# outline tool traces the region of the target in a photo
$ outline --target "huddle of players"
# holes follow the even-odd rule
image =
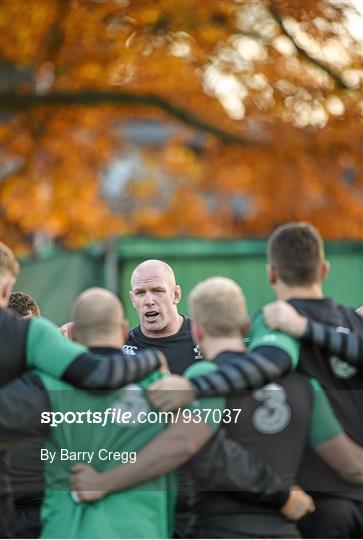
[[[243,409],[239,423],[227,423],[213,436],[218,427],[209,421],[204,424],[171,425],[165,430],[144,433],[139,442],[137,463],[98,472],[87,466],[77,466],[70,483],[82,500],[100,500],[83,511],[84,523],[72,529],[82,506],[73,502],[67,489],[47,490],[43,536],[79,536],[81,532],[101,536],[144,536],[149,514],[167,525],[148,530],[152,537],[168,536],[172,529],[164,510],[174,503],[153,497],[155,486],[134,491],[129,487],[154,476],[167,482],[158,485],[159,493],[175,494],[167,472],[187,462],[184,467],[193,479],[195,525],[191,535],[199,537],[298,537],[296,526],[284,516],[293,518],[313,509],[312,501],[304,492],[291,490],[300,469],[299,485],[313,492],[316,511],[300,523],[304,536],[357,537],[363,529],[363,468],[362,451],[363,437],[360,418],[362,412],[362,319],[352,311],[322,297],[321,284],[327,272],[320,237],[312,227],[301,224],[290,224],[276,230],[269,243],[269,279],[279,298],[295,306],[310,322],[282,303],[267,307],[265,313],[272,326],[286,317],[288,321],[295,320],[304,340],[302,347],[294,338],[267,328],[261,313],[257,315],[252,325],[250,351],[246,352],[240,336],[247,330],[247,313],[242,292],[236,284],[224,278],[213,278],[197,285],[190,295],[190,309],[193,321],[179,315],[176,306],[181,296],[170,267],[159,261],[146,261],[133,273],[131,299],[140,317],[140,325],[129,333],[125,351],[129,354],[155,345],[166,354],[172,372],[180,374],[187,364],[193,364],[186,372],[188,378],[173,376],[152,384],[148,394],[153,403],[163,410],[174,409],[202,396],[231,395],[229,399],[202,398],[197,408]],[[24,406],[40,411],[51,404],[55,410],[66,403],[56,401],[52,388],[63,389],[66,384],[39,374],[41,382],[17,381],[0,392],[0,411],[6,411],[7,426],[0,417],[0,436],[16,439],[28,432],[39,434],[39,426],[30,427],[29,420],[12,425]],[[96,290],[87,292],[77,300],[74,315],[75,336],[95,353],[110,355],[121,346],[120,339],[110,343],[110,335],[97,336],[96,343],[90,342],[101,320],[107,328],[116,320],[118,328],[123,320],[108,293]],[[107,516],[115,515],[115,523],[99,524],[99,511],[107,509]],[[60,505],[70,518],[62,528],[63,517],[55,518],[54,511]],[[199,343],[204,357],[214,361],[193,363],[201,358],[200,350],[191,341],[191,324],[195,342]],[[51,434],[51,444],[60,448],[65,439]],[[9,404],[17,394],[25,399],[15,408]],[[52,481],[66,480],[70,471],[64,470]],[[129,430],[125,429],[123,450],[130,444]],[[104,399],[110,404],[120,397],[117,392]],[[34,387],[28,390],[29,383],[38,388],[40,397],[34,400]],[[88,402],[90,394],[74,391]],[[353,332],[335,331],[336,327],[350,328]],[[153,380],[144,379],[142,389],[146,388]],[[185,515],[179,511],[180,522],[185,526]],[[315,453],[304,451],[306,441]],[[104,311],[91,309],[96,305],[104,305]],[[184,479],[183,488],[190,488],[190,481]],[[345,363],[330,352],[345,358],[350,364]],[[313,320],[328,323],[330,327],[323,326]],[[88,327],[89,336],[79,331]],[[310,345],[310,340],[325,348]],[[273,379],[274,385],[263,386]],[[328,400],[317,379],[325,389]],[[135,515],[139,521],[135,528]]]

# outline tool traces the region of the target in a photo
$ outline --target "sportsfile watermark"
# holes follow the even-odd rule
[[[231,409],[195,408],[191,409],[179,409],[174,412],[143,410],[136,411],[124,410],[121,408],[110,407],[103,411],[93,411],[89,409],[85,411],[43,411],[41,414],[41,424],[46,424],[53,428],[56,428],[64,424],[93,424],[101,427],[105,427],[110,424],[117,424],[124,427],[131,427],[132,425],[147,424],[177,423],[182,420],[185,423],[199,423],[211,421],[215,423],[237,423],[242,410],[237,408]]]
[[[52,451],[46,448],[40,448],[40,457],[41,461],[45,461],[51,464],[57,459],[61,461],[67,461],[75,463],[81,463],[91,464],[95,461],[103,462],[108,461],[118,462],[122,464],[129,463],[135,463],[137,458],[137,451],[111,451],[106,448],[102,448],[97,451],[93,450],[87,450],[77,451],[66,448],[61,448],[56,451]]]
[[[315,447],[321,447],[322,441],[333,441],[339,434],[339,427],[328,406],[328,399],[321,387],[305,381],[306,385],[297,387],[311,399],[304,399],[304,415],[296,397],[296,386],[283,385],[275,382],[240,396],[233,396],[226,402],[224,398],[216,397],[197,400],[173,412],[159,411],[153,406],[145,389],[133,385],[110,392],[76,392],[72,390],[53,390],[49,392],[49,406],[38,415],[37,432],[50,439],[39,442],[44,447],[34,450],[46,467],[50,490],[69,490],[74,473],[80,479],[85,478],[87,491],[105,489],[104,482],[108,481],[113,485],[114,475],[135,475],[138,483],[133,489],[156,491],[170,489],[164,481],[157,484],[140,481],[140,468],[145,467],[145,476],[149,478],[148,456],[156,456],[161,463],[170,457],[170,445],[174,444],[173,451],[184,453],[187,448],[199,448],[199,453],[190,465],[198,489],[202,491],[241,491],[240,472],[246,461],[247,451],[260,458],[264,458],[260,451],[266,450],[266,461],[280,469],[280,447],[285,454],[292,457],[292,476],[296,477],[299,460],[308,440],[310,448],[307,463],[312,460]],[[304,485],[313,491],[329,492],[331,484],[328,468],[318,463],[308,466],[304,473]],[[334,480],[342,492],[354,493],[357,488],[342,477]],[[165,403],[169,393],[174,402],[181,402],[182,394],[166,390]],[[330,392],[344,400],[343,391],[331,389]],[[201,445],[208,431],[202,424],[209,425],[210,439]],[[215,474],[215,468],[218,463],[225,476]],[[179,428],[181,423],[187,424],[189,428]],[[73,472],[81,465],[85,470]],[[294,413],[297,406],[299,414]]]

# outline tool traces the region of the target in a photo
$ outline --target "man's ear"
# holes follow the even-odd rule
[[[176,285],[174,289],[174,295],[173,302],[174,304],[178,304],[180,302],[181,298],[181,287],[178,285]]]
[[[266,266],[267,278],[270,285],[272,285],[276,284],[277,280],[277,274],[276,269],[272,264],[268,263]]]
[[[5,307],[8,305],[9,299],[14,285],[16,280],[17,279],[9,275],[2,280],[1,293],[1,305]]]
[[[1,305],[5,305],[8,303],[9,295],[10,297],[9,292],[8,283],[4,280],[1,287]]]
[[[136,307],[134,301],[133,292],[131,291],[129,291],[129,296],[132,304],[134,308]]]
[[[242,336],[246,336],[249,332],[250,328],[250,321],[249,320],[245,321],[245,322],[242,327]]]
[[[124,319],[121,323],[121,334],[124,339],[125,343],[128,338],[128,334],[129,326],[128,320],[126,320]]]
[[[193,339],[196,344],[201,342],[203,340],[204,334],[203,328],[196,322],[193,319],[192,324],[192,333]]]
[[[324,281],[329,273],[330,269],[330,262],[326,260],[324,260],[321,267],[320,277],[322,282]]]

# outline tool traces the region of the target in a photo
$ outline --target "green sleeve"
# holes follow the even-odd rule
[[[76,358],[87,350],[84,346],[71,341],[63,336],[58,327],[46,319],[42,318],[35,318],[31,320],[27,336],[26,351],[26,361],[29,369],[37,369],[53,376],[60,379],[69,366]]]
[[[313,395],[312,411],[311,413],[309,429],[309,442],[310,446],[314,447],[326,442],[334,438],[342,433],[343,429],[340,423],[336,417],[324,390],[316,379],[310,379]]]
[[[250,342],[249,350],[253,350],[262,346],[270,346],[279,348],[288,354],[291,360],[292,369],[295,369],[298,363],[300,354],[300,341],[291,336],[280,331],[268,328],[265,322],[262,312],[259,312],[254,319],[252,323],[251,331],[249,336]]]
[[[192,411],[196,410],[208,424],[214,433],[218,430],[222,417],[224,408],[227,400],[222,396],[217,397],[211,397],[195,400],[186,408]],[[191,365],[184,373],[183,377],[190,378],[209,373],[217,370],[217,366],[213,362],[205,361],[201,361]]]

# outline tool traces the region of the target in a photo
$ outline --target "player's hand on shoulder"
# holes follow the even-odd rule
[[[63,335],[67,338],[71,340],[74,340],[74,324],[73,322],[69,322],[64,324],[63,324],[59,329]]]
[[[280,511],[288,519],[294,521],[298,521],[308,513],[311,513],[315,511],[315,507],[313,499],[300,487],[295,485],[291,487],[289,497],[287,501]]]
[[[195,398],[192,386],[188,379],[177,375],[173,375],[163,379],[149,386],[148,391],[148,397],[151,403],[158,409],[162,411],[172,411],[188,404]]]
[[[304,333],[306,328],[307,319],[298,313],[293,306],[282,300],[278,300],[263,307],[263,313],[266,323],[271,329],[278,329],[297,337],[301,337]]]

